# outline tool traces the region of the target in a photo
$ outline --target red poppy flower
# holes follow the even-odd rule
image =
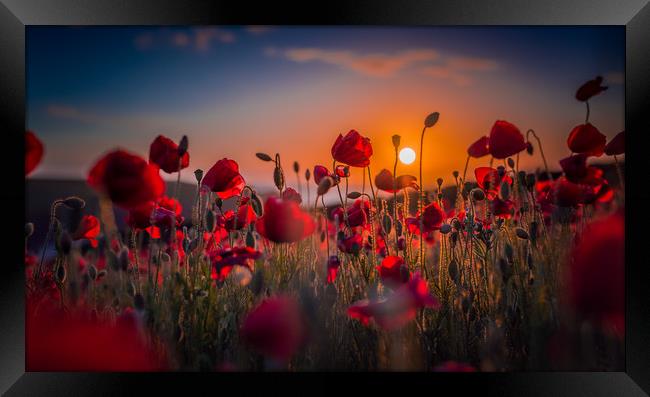
[[[376,175],[375,180],[375,184],[378,189],[391,193],[399,191],[408,187],[412,187],[414,189],[419,189],[417,182],[417,178],[411,175],[402,175],[397,177],[395,181],[393,181],[393,176],[391,172],[386,169],[382,169],[379,174]]]
[[[489,146],[489,142],[490,138],[487,136],[483,136],[476,141],[468,147],[467,151],[468,155],[472,157],[477,158],[483,157],[490,154]]]
[[[423,230],[425,234],[435,230],[439,230],[442,223],[445,218],[445,214],[436,201],[423,208]],[[420,213],[418,212],[415,218],[407,218],[406,222],[410,232],[418,234],[420,233]]]
[[[145,229],[151,226],[151,217],[156,205],[152,200],[146,203],[130,210],[129,211],[126,219],[126,223],[132,228],[139,229]]]
[[[604,149],[605,154],[610,155],[620,155],[625,153],[625,131],[618,133],[613,139],[608,142]]]
[[[581,185],[573,183],[568,180],[563,176],[554,183],[552,188],[549,192],[549,196],[553,198],[554,203],[561,207],[576,207],[583,203],[587,188]]]
[[[567,179],[572,182],[576,183],[580,183],[580,181],[586,177],[588,172],[586,163],[588,155],[584,154],[575,154],[577,155],[572,155],[563,159],[559,162],[564,172]]]
[[[100,232],[100,225],[99,221],[95,216],[89,215],[84,215],[81,220],[76,230],[71,237],[73,240],[88,239],[90,242],[92,247],[97,247],[98,243],[96,239]]]
[[[588,122],[587,124],[580,124],[572,129],[567,140],[567,144],[570,150],[575,153],[583,153],[587,155],[599,157],[603,154],[606,143],[606,136],[599,132],[599,130]]]
[[[37,166],[41,162],[44,152],[44,147],[42,143],[38,138],[33,132],[28,130],[25,134],[25,176],[29,175]]]
[[[371,206],[370,202],[359,197],[352,205],[347,208],[347,214],[349,226],[351,227],[366,226],[370,218]],[[334,209],[330,214],[331,218],[334,219],[337,217],[341,226],[344,226],[343,208],[339,206]]]
[[[351,130],[344,136],[340,134],[332,147],[331,152],[333,158],[338,162],[346,164],[350,166],[359,167],[367,167],[370,163],[370,158],[373,152],[370,139],[362,136],[355,130]]]
[[[380,266],[377,266],[377,270],[383,283],[389,287],[393,288],[409,281],[410,279],[410,274],[403,258],[398,256],[388,256],[383,259]]]
[[[114,204],[127,209],[131,209],[157,199],[164,193],[165,185],[160,175],[157,167],[148,163],[142,158],[123,150],[115,150],[102,157],[90,170],[87,181],[94,189],[107,195]]]
[[[334,282],[335,280],[341,263],[337,255],[333,255],[328,258],[327,267],[327,283],[330,284]]]
[[[164,196],[156,202],[151,201],[137,207],[129,210],[126,220],[127,225],[135,229],[148,229],[151,236],[158,239],[160,235],[158,230],[149,229],[152,225],[159,226],[170,226],[174,221],[177,226],[181,224],[183,220],[182,214],[182,206],[176,199]]]
[[[291,188],[286,188],[282,193],[282,198],[285,200],[293,201],[300,205],[302,202],[302,198],[300,194],[295,189]]]
[[[265,204],[263,217],[257,220],[256,225],[256,229],[261,235],[274,242],[279,243],[295,242],[304,239],[313,233],[315,229],[315,224],[310,215],[306,212],[302,211],[297,203],[293,201],[284,200],[276,197],[269,197]]]
[[[490,153],[495,159],[504,159],[514,155],[526,149],[527,146],[523,136],[518,128],[514,125],[506,121],[501,120],[497,120],[493,126],[489,136],[489,140],[488,145]]]
[[[620,212],[598,221],[589,224],[582,234],[579,241],[573,249],[570,256],[571,262],[568,273],[569,283],[569,299],[572,307],[584,318],[592,321],[598,325],[612,329],[620,336],[624,335],[625,293],[625,273],[624,269],[625,243],[625,225],[623,213]]]
[[[137,318],[128,318],[136,315],[127,313],[119,317],[115,325],[86,318],[79,315],[64,316],[58,310],[41,308],[36,315],[32,309],[28,308],[26,323],[26,371],[73,371],[96,372],[112,371],[127,372],[136,371],[141,372],[165,370],[166,366],[163,361],[139,334]]]
[[[477,167],[475,170],[475,175],[478,186],[486,192],[487,198],[491,200],[498,195],[498,192],[502,183],[505,182],[511,185],[513,182],[512,178],[508,175],[504,173],[503,176],[500,176],[498,170],[490,167]]]
[[[471,372],[475,372],[476,370],[474,367],[468,364],[454,361],[447,361],[435,367],[434,370],[436,372],[464,372],[466,373]]]
[[[165,172],[170,174],[181,170],[189,166],[189,153],[185,152],[181,158],[179,155],[178,145],[173,141],[165,136],[159,135],[152,143],[150,147],[149,161],[155,164]]]
[[[242,247],[228,248],[210,253],[209,255],[212,266],[211,278],[223,282],[230,273],[234,266],[239,266],[244,267],[252,273],[254,270],[254,261],[261,257],[261,252],[246,246]]]
[[[337,246],[339,250],[345,253],[357,255],[359,253],[363,245],[363,236],[360,234],[354,234],[348,237],[340,238],[337,241]]]
[[[608,86],[601,86],[604,77],[598,76],[595,79],[588,81],[581,86],[577,91],[575,96],[577,100],[584,102],[588,100],[592,97],[602,92],[603,91],[607,90]]]
[[[510,200],[503,200],[499,197],[497,195],[491,203],[492,207],[492,212],[495,216],[506,219],[510,219],[512,215],[512,210],[514,207],[514,203]]]
[[[225,158],[224,159],[217,161],[210,169],[204,177],[202,181],[202,185],[208,187],[211,191],[216,193],[222,199],[226,199],[240,194],[245,186],[244,178],[240,175],[238,165],[235,161]]]
[[[247,203],[248,199],[246,197],[243,202],[238,208],[236,226],[235,223],[235,215],[234,211],[230,210],[225,212],[221,221],[223,225],[227,231],[240,230],[245,228],[257,219],[257,217],[251,205]]]
[[[291,297],[280,296],[266,299],[249,313],[243,322],[240,332],[242,340],[263,355],[282,361],[289,360],[305,340],[306,332],[303,314],[297,301]]]
[[[330,172],[327,168],[321,165],[316,165],[314,168],[313,173],[314,177],[314,181],[318,186],[322,180],[323,179],[327,176],[328,176],[332,177],[335,181],[335,182],[339,180],[339,179],[335,177],[335,174]]]

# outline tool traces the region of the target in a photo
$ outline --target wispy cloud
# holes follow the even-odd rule
[[[202,27],[189,30],[177,31],[171,31],[167,30],[154,34],[150,32],[139,34],[134,40],[135,47],[140,50],[148,50],[156,46],[170,46],[176,48],[185,48],[192,49],[198,52],[206,52],[210,50],[214,43],[230,44],[236,41],[236,36],[232,31],[217,27]]]
[[[136,116],[132,115],[114,114],[104,113],[65,104],[51,104],[45,107],[46,114],[55,119],[98,126],[106,126],[114,128],[130,129],[137,130],[143,129],[148,130],[156,130],[162,128],[166,128],[178,124],[177,120],[170,116],[164,115],[140,115]]]
[[[280,56],[286,59],[299,63],[318,62],[336,66],[366,75],[378,77],[389,77],[413,65],[419,65],[419,72],[426,76],[448,80],[460,86],[470,85],[473,81],[474,73],[490,72],[499,69],[500,65],[496,60],[478,57],[460,56],[447,56],[433,49],[410,49],[393,53],[376,53],[366,54],[350,50],[335,50],[311,47],[301,48],[278,49],[273,47],[267,47],[264,51],[265,55],[273,57]]]

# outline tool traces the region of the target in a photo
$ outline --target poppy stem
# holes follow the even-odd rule
[[[397,179],[396,172],[398,160],[398,146],[395,146],[395,159],[393,173],[393,218],[394,228],[397,221]],[[395,243],[396,255],[399,256],[398,237],[396,229],[395,231]]]
[[[622,172],[622,170],[620,164],[616,155],[612,156],[614,157],[619,184],[619,185],[624,193],[625,188],[624,187],[624,178]]]
[[[36,279],[40,278],[46,250],[48,242],[50,240],[54,225],[54,221],[56,220],[56,210],[58,206],[62,203],[62,200],[58,199],[52,203],[50,214],[50,219],[46,236],[43,246],[41,256],[39,263],[38,268],[34,275]]]
[[[327,257],[329,261],[330,250],[329,243],[329,225],[327,216],[327,212],[323,197],[322,195],[320,196],[323,207],[323,209],[325,214],[324,219],[325,217],[325,235],[327,251]]]
[[[585,101],[586,107],[586,114],[585,123],[586,125],[589,121],[590,111],[590,106],[588,101],[589,100]]]
[[[545,167],[545,171],[550,182],[552,179],[550,172],[549,172],[547,163],[543,150],[540,138],[537,135],[533,129],[529,129],[527,132],[527,140],[530,133],[532,133],[532,134],[538,143],[539,148],[540,150],[540,154],[542,158]]]
[[[470,157],[468,154],[466,161],[463,174],[463,175],[462,181],[463,185],[466,179],[466,174],[468,167],[470,159]]]
[[[421,135],[420,148],[419,169],[420,193],[419,197],[418,210],[420,218],[420,243],[419,256],[420,266],[424,275],[425,270],[424,245],[423,243],[424,239],[424,232],[423,211],[423,207],[425,196],[425,187],[423,179],[422,165],[423,163],[423,145],[424,137],[426,130],[426,124],[422,130]]]

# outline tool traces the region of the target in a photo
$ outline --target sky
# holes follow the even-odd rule
[[[571,129],[585,120],[585,104],[574,99],[575,90],[583,83],[601,74],[609,90],[592,99],[590,121],[609,139],[624,129],[624,97],[625,35],[623,27],[290,27],[272,26],[136,27],[27,27],[27,128],[33,130],[45,145],[45,158],[30,178],[84,178],[100,155],[119,147],[148,158],[149,145],[159,133],[177,141],[185,134],[189,139],[190,165],[180,178],[193,183],[193,169],[207,169],[223,157],[236,160],[246,181],[256,188],[272,187],[272,166],[255,158],[255,152],[280,153],[290,188],[298,184],[290,165],[297,160],[303,170],[318,164],[331,166],[330,148],[339,134],[353,129],[370,138],[373,146],[372,174],[393,166],[394,157],[391,136],[399,133],[403,147],[412,147],[418,154],[423,120],[430,112],[440,112],[439,122],[424,135],[424,185],[430,187],[439,176],[449,183],[453,169],[462,172],[468,145],[489,132],[496,119],[510,121],[524,133],[531,128],[540,136],[548,162],[555,169],[558,160],[570,154],[565,141]],[[543,165],[538,151],[532,156],[522,155],[520,167],[532,170]],[[418,159],[411,165],[398,164],[398,174],[418,175]],[[361,169],[352,169],[351,188],[361,184]],[[486,164],[489,158],[471,160],[469,168]]]

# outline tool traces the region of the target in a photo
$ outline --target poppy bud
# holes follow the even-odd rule
[[[260,159],[268,162],[273,161],[272,157],[267,154],[263,153],[256,153],[256,156]]]
[[[77,210],[84,208],[86,204],[84,200],[80,198],[75,196],[71,196],[63,200],[63,204],[69,208]]]
[[[392,140],[393,146],[397,149],[400,145],[401,136],[396,134],[392,136]]]
[[[255,248],[255,238],[252,232],[250,231],[249,230],[246,234],[246,245],[251,248]]]
[[[515,230],[517,237],[518,237],[522,239],[526,239],[526,241],[529,237],[528,233],[523,229],[522,228],[518,228]]]
[[[481,201],[485,199],[485,194],[482,189],[478,188],[472,189],[471,196],[474,201]]]
[[[398,237],[402,235],[403,230],[403,226],[401,220],[400,222],[399,220],[395,222],[395,230]]]
[[[537,221],[533,221],[530,223],[529,230],[530,238],[533,243],[535,243],[537,239],[538,235],[538,227],[539,225]]]
[[[451,226],[449,224],[445,223],[446,224],[441,225],[440,229],[440,233],[444,234],[448,234],[451,230]]]
[[[178,147],[178,154],[181,159],[184,156],[188,149],[188,137],[184,134],[180,141]]]
[[[196,169],[194,172],[195,177],[198,183],[200,183],[203,177],[203,170],[201,169]]]
[[[455,217],[452,221],[452,225],[454,229],[459,230],[460,230],[461,226],[462,226],[460,221],[456,218]]]
[[[459,176],[459,172],[456,170],[455,169],[452,173],[453,176],[456,180]]]
[[[515,163],[513,159],[512,158],[508,158],[507,161],[508,166],[512,169],[514,169],[515,165]]]
[[[506,171],[504,166],[498,166],[497,169],[497,171],[499,178],[503,178],[503,175],[504,177]]]
[[[34,227],[33,223],[29,222],[25,224],[25,236],[26,238],[31,236],[32,235],[34,231]]]
[[[398,250],[403,251],[405,250],[406,246],[406,240],[402,237],[401,236],[398,240],[397,246]]]
[[[255,192],[251,196],[251,205],[255,213],[258,217],[262,217],[263,215],[263,206],[259,197]]]
[[[433,126],[437,123],[439,117],[439,113],[438,112],[434,112],[434,113],[429,114],[426,118],[424,122],[425,127],[428,128],[429,128]]]
[[[356,199],[360,197],[361,197],[361,193],[357,192],[351,192],[346,196],[350,199]]]
[[[321,181],[318,186],[317,193],[320,196],[325,195],[334,184],[334,179],[329,176],[325,176]]]
[[[293,167],[295,173],[299,173],[299,164],[296,160],[295,162],[294,160]]]
[[[128,269],[129,261],[128,253],[129,253],[128,249],[126,247],[121,250],[119,257],[119,267],[122,271],[126,271]]]
[[[214,230],[215,224],[215,215],[213,211],[209,210],[206,213],[205,221],[206,227],[206,229],[210,232]]]
[[[533,150],[534,152],[533,146],[531,142],[527,142],[526,145],[526,150],[529,155],[533,155]]]
[[[284,176],[281,168],[276,166],[274,170],[274,175],[273,175],[275,186],[279,189],[277,190],[282,190],[284,186],[285,181],[284,180]]]
[[[519,184],[523,186],[527,185],[526,184],[526,172],[524,171],[519,171],[517,175]]]
[[[456,260],[452,259],[449,264],[448,267],[448,273],[451,279],[458,285],[460,279],[458,271],[458,265]]]
[[[67,274],[66,270],[64,265],[59,265],[57,268],[55,275],[56,281],[57,283],[62,284],[65,282]]]
[[[526,186],[531,192],[534,187],[536,182],[536,178],[535,174],[531,173],[526,175]]]
[[[311,176],[311,173],[309,168],[307,168],[305,172],[305,177],[306,181],[309,181]]]
[[[510,197],[510,193],[511,193],[509,184],[505,182],[503,182],[502,184],[501,182],[500,191],[501,197],[504,201],[509,199]]]
[[[392,221],[391,217],[386,214],[385,214],[383,218],[382,223],[384,230],[386,234],[390,234],[392,227]]]
[[[134,296],[134,306],[137,311],[143,311],[145,307],[145,302],[144,298],[142,294],[138,292]]]

